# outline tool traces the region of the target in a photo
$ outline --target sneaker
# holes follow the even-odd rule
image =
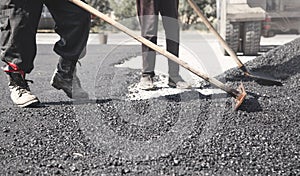
[[[7,73],[9,81],[9,84],[8,84],[11,94],[10,96],[13,103],[22,108],[34,106],[40,103],[40,102],[36,96],[32,94],[29,87],[27,82],[33,82],[29,80],[25,80],[25,75],[22,71],[18,70],[12,70],[11,67],[8,66],[3,70]],[[17,68],[17,66],[14,67]]]
[[[153,82],[153,78],[150,76],[142,76],[140,80],[140,81],[139,85],[140,89],[145,90],[153,90],[155,88]]]
[[[172,79],[170,78],[169,77],[168,85],[169,87],[174,88],[183,89],[187,89],[191,88],[191,85],[183,80],[181,77],[177,77]]]
[[[88,99],[89,97],[88,93],[82,89],[80,81],[76,74],[74,72],[73,79],[64,79],[62,75],[58,73],[57,68],[54,73],[50,82],[51,85],[55,88],[59,90],[63,90],[69,98],[76,99]]]

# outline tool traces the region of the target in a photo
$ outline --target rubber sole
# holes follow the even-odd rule
[[[41,103],[40,102],[38,99],[34,99],[32,100],[27,102],[23,104],[17,104],[18,107],[24,108],[36,106]]]

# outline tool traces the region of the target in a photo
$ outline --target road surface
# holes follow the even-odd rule
[[[266,86],[245,78],[235,69],[231,69],[217,78],[234,88],[242,81],[249,95],[238,112],[232,111],[232,98],[222,92],[214,93],[215,88],[206,85],[200,90],[206,90],[206,94],[195,90],[183,90],[172,89],[162,86],[145,98],[132,100],[142,93],[134,88],[140,77],[139,63],[134,60],[140,56],[140,45],[119,33],[109,35],[108,45],[98,45],[96,35],[91,35],[86,58],[82,59],[77,71],[83,86],[90,95],[90,100],[78,102],[68,99],[64,93],[53,88],[49,84],[53,72],[58,59],[52,50],[53,44],[58,38],[54,34],[38,34],[38,51],[34,71],[26,78],[35,81],[30,86],[33,93],[37,95],[42,103],[39,107],[22,109],[13,105],[10,99],[5,74],[0,74],[0,169],[0,175],[299,175],[300,142],[299,113],[299,54],[300,43],[299,39],[290,44],[265,52],[259,58],[240,57],[247,60],[251,69],[266,71],[284,82],[283,86]],[[228,65],[230,58],[220,55],[217,42],[211,35],[185,32],[182,35],[182,57],[189,56],[190,62],[212,75],[218,75],[229,68],[234,67],[234,63]],[[292,40],[298,36],[278,36],[278,38],[264,39],[262,49],[266,49]],[[160,76],[154,79],[158,82],[164,83],[165,67],[158,67]],[[165,59],[159,57],[158,65],[164,65]]]

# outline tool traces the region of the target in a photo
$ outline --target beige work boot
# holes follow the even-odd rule
[[[140,81],[139,85],[140,89],[145,90],[153,90],[155,88],[153,82],[153,78],[149,75],[143,75],[140,80]]]
[[[175,76],[177,77],[172,77],[170,78],[169,76],[168,86],[172,88],[184,89],[188,89],[191,88],[191,85],[183,80],[181,77],[182,76]]]
[[[20,107],[24,108],[25,107],[29,107],[34,106],[40,103],[37,97],[31,93],[31,92],[27,83],[28,81],[29,80],[25,80],[23,76],[19,73],[7,73],[8,75],[9,83],[9,87],[11,94],[10,96],[12,101],[17,105]]]

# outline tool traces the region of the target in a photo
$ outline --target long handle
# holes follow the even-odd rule
[[[118,29],[122,31],[143,44],[156,51],[175,62],[195,74],[207,81],[223,90],[235,98],[240,96],[240,92],[238,90],[228,87],[224,84],[216,79],[208,76],[193,68],[188,65],[188,64],[171,53],[160,47],[148,40],[141,36],[135,34],[134,32],[123,25],[117,22],[94,8],[83,2],[79,0],[68,0],[71,2],[75,4],[89,12],[94,15],[100,18]]]
[[[222,46],[227,52],[235,61],[238,65],[238,67],[242,69],[245,72],[247,72],[245,67],[243,63],[240,60],[235,53],[227,43],[217,31],[203,14],[197,5],[193,0],[187,0],[190,5],[201,19],[202,19],[203,23],[206,25],[210,32],[212,32],[217,38]]]

